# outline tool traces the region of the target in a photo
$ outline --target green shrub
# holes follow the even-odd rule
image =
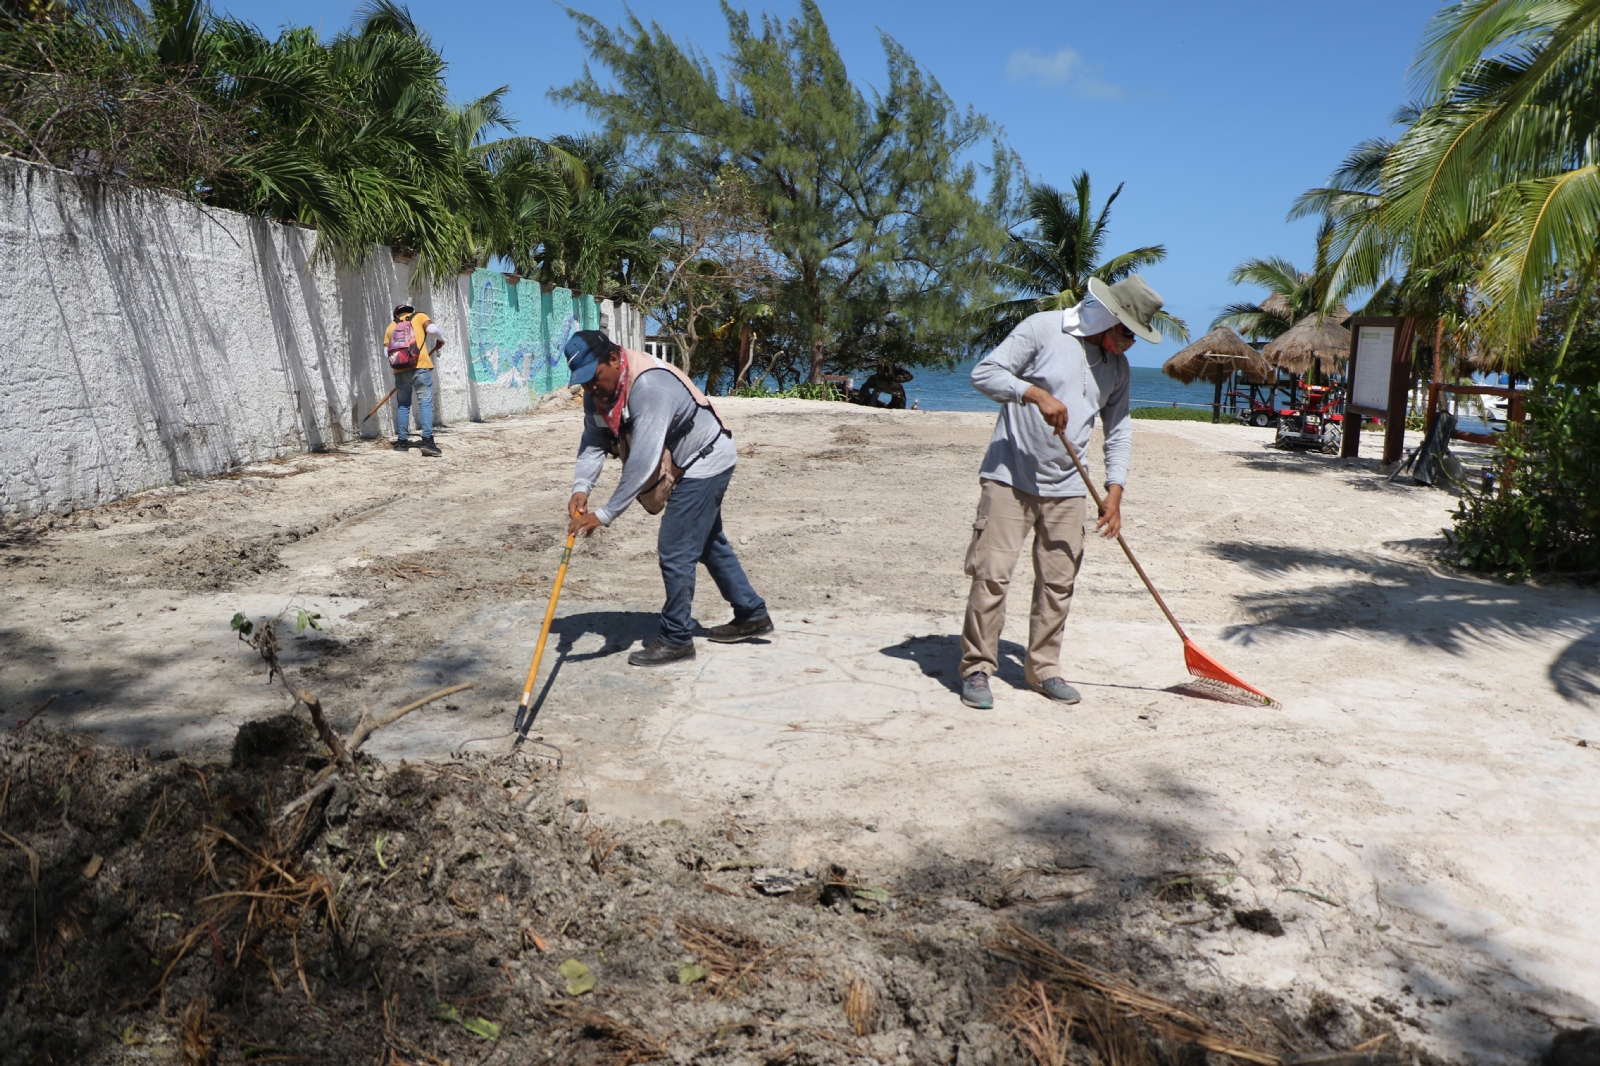
[[[1600,574],[1600,389],[1535,382],[1526,399],[1528,421],[1510,428],[1496,443],[1500,470],[1508,460],[1513,464],[1508,483],[1489,492],[1469,488],[1454,514],[1454,528],[1445,532],[1459,563],[1466,568],[1521,579],[1537,572],[1588,575]]]
[[[1130,416],[1137,419],[1212,422],[1213,412],[1209,409],[1178,408],[1149,406],[1130,409]]]
[[[833,383],[797,383],[781,390],[769,390],[761,383],[753,383],[730,391],[729,396],[745,398],[792,399],[830,401],[844,401],[845,397],[843,390]]]

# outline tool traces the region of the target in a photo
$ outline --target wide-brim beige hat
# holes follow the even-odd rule
[[[1088,282],[1089,292],[1140,338],[1152,343],[1161,343],[1162,335],[1153,325],[1154,316],[1162,309],[1164,301],[1139,275],[1135,274],[1119,282],[1109,285],[1100,279],[1091,277]]]

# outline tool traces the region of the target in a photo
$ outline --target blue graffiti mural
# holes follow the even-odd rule
[[[470,373],[475,382],[529,390],[537,396],[566,386],[569,374],[560,350],[573,333],[582,328],[598,328],[598,307],[592,296],[576,295],[561,287],[542,293],[539,283],[480,268],[471,277],[469,296]]]

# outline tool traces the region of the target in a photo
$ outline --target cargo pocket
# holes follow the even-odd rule
[[[980,511],[973,523],[973,532],[964,563],[964,573],[970,578],[976,576],[977,560],[981,539],[988,522],[988,515]]]

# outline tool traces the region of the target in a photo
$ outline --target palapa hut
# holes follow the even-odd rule
[[[1351,341],[1351,333],[1337,323],[1333,316],[1323,317],[1311,313],[1298,321],[1285,333],[1267,344],[1261,353],[1271,365],[1298,375],[1305,375],[1315,363],[1320,366],[1324,374],[1330,373],[1348,359]]]
[[[1280,293],[1273,293],[1257,305],[1263,310],[1275,313],[1288,319],[1292,313],[1292,306],[1288,298]],[[1342,325],[1353,315],[1342,305],[1338,305],[1335,310],[1325,316]]]
[[[1264,357],[1248,345],[1231,327],[1220,325],[1199,340],[1182,349],[1162,365],[1163,373],[1188,385],[1199,379],[1214,383],[1213,422],[1220,422],[1220,416],[1223,386],[1236,372],[1241,372],[1253,383],[1266,383],[1272,377],[1272,370]]]

